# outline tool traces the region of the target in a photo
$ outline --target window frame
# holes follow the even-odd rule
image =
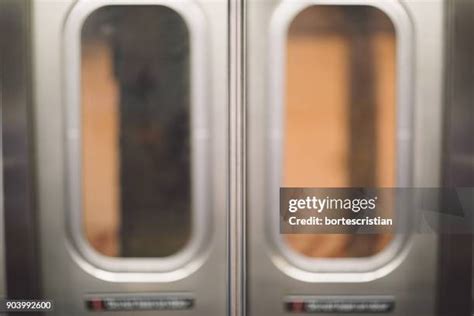
[[[414,162],[413,158],[414,120],[414,111],[415,107],[413,95],[414,79],[414,57],[413,26],[410,18],[400,2],[389,0],[283,0],[274,11],[270,22],[268,58],[269,79],[267,115],[268,119],[266,138],[267,146],[267,187],[266,214],[270,219],[266,229],[267,241],[270,246],[270,255],[273,262],[281,271],[298,280],[308,282],[365,282],[377,279],[386,275],[395,269],[403,260],[411,245],[411,233],[396,233],[388,246],[376,255],[363,258],[312,258],[305,256],[290,248],[284,241],[279,231],[279,185],[282,179],[284,127],[286,52],[289,27],[298,14],[311,6],[368,6],[379,10],[391,20],[395,29],[396,49],[396,166],[396,187],[412,187]],[[414,215],[409,205],[401,207],[402,211],[397,214],[401,225],[407,225]]]
[[[71,256],[87,272],[100,279],[117,282],[168,282],[184,278],[199,268],[209,252],[209,242],[211,233],[211,203],[212,199],[210,165],[210,108],[207,96],[207,88],[206,25],[204,16],[199,6],[192,0],[175,1],[171,0],[79,0],[72,8],[65,22],[63,32],[63,61],[65,116],[66,174],[67,193],[66,206],[66,232],[69,238],[66,244]],[[192,226],[189,241],[181,250],[170,256],[159,258],[131,258],[109,257],[98,252],[87,241],[83,227],[82,197],[82,151],[81,130],[82,126],[81,79],[81,34],[83,25],[89,15],[102,7],[111,6],[140,6],[142,5],[164,6],[176,12],[183,20],[189,30],[190,50],[190,113],[191,179],[191,206]]]

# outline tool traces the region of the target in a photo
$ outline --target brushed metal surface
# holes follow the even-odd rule
[[[288,295],[392,295],[396,298],[396,307],[393,315],[401,316],[422,315],[433,315],[435,311],[435,297],[437,258],[437,235],[413,235],[402,259],[390,273],[384,273],[369,281],[356,283],[344,279],[344,273],[338,282],[318,281],[316,275],[311,281],[293,278],[275,265],[275,256],[282,257],[270,247],[274,242],[268,231],[268,219],[263,198],[270,178],[264,171],[268,163],[265,159],[267,145],[265,135],[265,126],[269,125],[267,108],[270,96],[267,89],[268,81],[273,75],[273,68],[268,65],[266,58],[273,53],[268,46],[269,22],[280,1],[251,1],[248,6],[248,47],[247,51],[248,65],[248,158],[248,263],[247,271],[248,289],[247,297],[248,314],[254,316],[271,316],[287,315],[283,308],[283,298]],[[412,88],[413,98],[412,104],[414,121],[413,170],[413,183],[415,187],[440,186],[441,128],[442,106],[443,35],[443,0],[409,1],[379,1],[387,4],[402,7],[410,17],[414,30],[413,35],[414,83]],[[347,4],[367,4],[371,1],[347,1]],[[320,1],[314,0],[314,4],[322,3],[327,4],[342,2]]]
[[[140,282],[136,279],[116,281],[99,278],[88,270],[83,261],[75,255],[68,237],[66,221],[67,208],[65,139],[64,130],[67,106],[64,92],[63,77],[69,69],[62,56],[62,39],[66,19],[75,2],[71,0],[60,1],[34,0],[32,9],[33,29],[34,100],[35,140],[38,148],[36,166],[39,192],[40,234],[42,259],[43,295],[55,299],[55,310],[51,315],[87,315],[83,298],[90,293],[193,293],[196,305],[192,311],[173,311],[172,315],[222,315],[226,314],[227,288],[226,280],[227,272],[226,246],[227,172],[227,110],[226,106],[227,89],[226,82],[227,74],[226,45],[227,5],[226,1],[196,1],[203,12],[207,23],[208,40],[205,46],[207,56],[212,62],[206,67],[208,96],[207,103],[211,113],[211,139],[210,160],[212,177],[210,186],[214,193],[210,203],[209,229],[211,236],[208,243],[209,251],[202,265],[187,277],[165,282]],[[149,311],[140,314],[153,315],[157,313]],[[117,312],[116,315],[129,315],[125,312]]]

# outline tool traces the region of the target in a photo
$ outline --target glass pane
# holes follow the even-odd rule
[[[190,123],[189,34],[185,22],[174,10],[163,6],[107,6],[96,11],[88,17],[83,26],[81,43],[82,157],[83,221],[86,239],[97,251],[107,256],[124,257],[162,257],[172,255],[184,247],[191,235]]]
[[[285,131],[283,185],[289,187],[396,187],[395,163],[396,149],[395,137],[396,127],[395,95],[396,43],[394,27],[387,16],[376,8],[361,6],[312,6],[300,13],[293,21],[288,32],[286,70]],[[384,249],[392,239],[391,235],[335,235],[285,235],[285,241],[293,250],[310,257],[365,257],[373,255]]]

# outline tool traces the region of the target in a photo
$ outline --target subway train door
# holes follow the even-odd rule
[[[83,315],[93,311],[115,311],[114,315],[127,315],[139,311],[141,315],[154,315],[158,310],[164,315],[224,315],[226,311],[226,171],[226,83],[227,1],[173,0],[33,0],[31,6],[34,124],[36,156],[42,295],[55,301],[53,315]]]
[[[248,280],[248,314],[252,316],[309,313],[326,315],[348,313],[363,315],[374,312],[400,316],[413,315],[431,315],[435,314],[437,235],[413,232],[345,235],[341,234],[281,234],[279,230],[279,187],[300,188],[372,187],[439,187],[440,179],[443,46],[443,1],[365,0],[277,0],[250,2],[247,7],[247,16],[248,180]],[[416,209],[404,208],[391,216],[410,219],[416,214]]]
[[[6,259],[0,254],[0,293],[12,298],[41,298],[54,300],[54,308],[47,315],[87,315],[109,310],[114,315],[279,316],[305,313],[323,315],[386,313],[395,316],[436,315],[439,235],[412,229],[365,234],[285,234],[280,231],[279,188],[436,188],[441,186],[444,43],[445,0],[5,0],[0,3],[1,21],[22,23],[22,37],[14,36],[20,28],[0,27],[3,36],[10,35],[12,49],[2,59],[3,73],[9,74],[7,85],[2,75],[2,153],[4,201],[0,211],[0,253],[6,234]],[[408,223],[417,217],[419,210],[408,204],[387,214]],[[2,222],[5,205],[5,228]]]

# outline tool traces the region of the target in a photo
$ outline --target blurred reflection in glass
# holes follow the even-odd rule
[[[362,6],[312,6],[299,14],[293,21],[288,32],[286,70],[285,131],[283,185],[289,187],[396,187],[395,170],[396,145],[395,141],[396,123],[396,73],[396,39],[393,25],[387,16],[376,8]],[[390,234],[370,235],[285,235],[285,241],[293,249],[306,256],[323,258],[366,257],[380,252],[393,239]]]
[[[85,237],[92,246],[103,255],[129,257],[162,257],[174,254],[185,246],[191,234],[190,123],[189,33],[185,22],[174,10],[162,6],[107,6],[96,11],[85,20],[82,32],[82,136],[83,208]]]

